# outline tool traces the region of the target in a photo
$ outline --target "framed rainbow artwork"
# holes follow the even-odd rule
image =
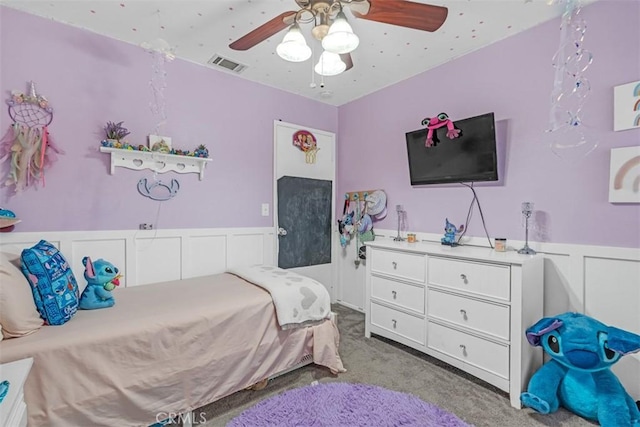
[[[617,148],[611,149],[610,166],[609,203],[640,203],[640,146],[630,146],[632,147]]]
[[[640,81],[637,81],[614,87],[614,131],[620,131],[640,127]]]

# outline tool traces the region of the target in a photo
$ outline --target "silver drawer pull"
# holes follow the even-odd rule
[[[460,312],[462,316],[466,319],[467,317],[467,313],[465,309],[460,309]]]
[[[397,269],[397,262],[393,261],[395,262],[392,262],[393,268],[396,269]]]
[[[392,292],[393,299],[397,299],[397,293],[395,290],[393,291]]]
[[[467,352],[466,345],[462,344],[460,344],[459,347],[461,348],[463,356],[467,357]]]
[[[398,322],[394,319],[392,319],[393,328],[396,329],[397,323]]]

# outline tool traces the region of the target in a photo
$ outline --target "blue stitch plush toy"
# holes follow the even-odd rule
[[[116,303],[111,292],[119,283],[119,270],[109,262],[102,259],[92,262],[89,257],[84,257],[82,261],[85,266],[84,276],[87,281],[87,285],[82,294],[79,303],[79,308],[87,310],[111,307]]]
[[[449,222],[447,217],[444,231],[445,229],[445,235],[441,239],[441,244],[445,245],[454,246],[458,246],[458,243],[456,241],[456,235],[464,230],[464,225],[462,225],[458,228],[453,224]]]
[[[521,394],[521,400],[524,406],[530,407],[543,414],[555,412],[561,406],[587,419],[599,422],[603,427],[640,427],[640,413],[638,405],[626,391],[616,376],[609,368],[624,355],[640,351],[640,336],[617,328],[608,326],[588,316],[577,313],[565,313],[557,316],[542,319],[526,330],[526,337],[531,345],[541,346],[552,359],[535,372],[528,385],[527,391]]]

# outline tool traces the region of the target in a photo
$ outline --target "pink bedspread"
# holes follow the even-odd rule
[[[274,307],[268,292],[233,275],[226,273],[171,282],[114,290],[116,304],[113,308],[79,312],[65,325],[44,327],[32,335],[0,342],[0,362],[4,363],[28,357],[34,357],[34,365],[24,388],[31,426],[102,426],[150,425],[167,413],[181,413],[203,406],[298,364],[304,357],[313,356],[314,363],[325,366],[335,373],[345,371],[337,351],[339,336],[335,324],[328,320],[320,325],[302,329],[281,330],[277,325]]]

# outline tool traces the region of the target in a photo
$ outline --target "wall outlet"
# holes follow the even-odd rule
[[[139,225],[139,229],[144,230],[152,230],[154,228],[153,224],[145,223],[143,223]]]
[[[262,216],[269,216],[269,204],[267,203],[263,203],[261,207],[261,212]]]

